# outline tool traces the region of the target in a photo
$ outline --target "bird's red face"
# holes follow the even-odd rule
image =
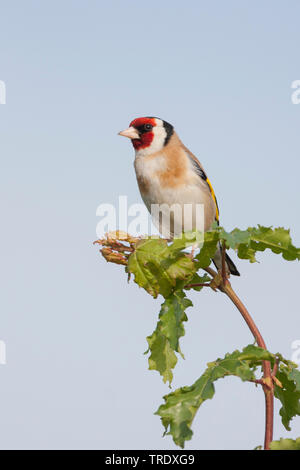
[[[121,135],[130,138],[136,151],[140,155],[148,155],[160,151],[169,141],[174,131],[172,125],[161,119],[153,117],[141,117],[133,120],[130,124],[129,128],[119,133]]]
[[[131,138],[133,146],[137,150],[144,149],[150,146],[154,138],[154,134],[153,129],[156,125],[155,118],[141,117],[142,118],[137,118],[132,121],[129,128],[119,133],[119,135],[123,135],[123,136]]]
[[[138,118],[133,120],[129,125],[133,127],[138,131],[140,136],[139,139],[132,139],[132,143],[135,149],[137,150],[149,147],[154,139],[154,134],[153,129],[156,125],[156,122],[154,118],[145,118],[141,117],[143,118]]]

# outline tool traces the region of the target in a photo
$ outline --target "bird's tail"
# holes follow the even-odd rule
[[[236,267],[234,263],[231,259],[227,253],[225,253],[225,257],[227,266],[228,266],[229,270],[232,275],[240,276],[240,274]]]
[[[226,252],[225,255],[226,265],[228,270],[230,274],[238,276],[240,276],[240,274],[236,267],[234,263]],[[215,255],[213,259],[213,262],[218,270],[222,269],[222,248],[223,247],[219,246]]]

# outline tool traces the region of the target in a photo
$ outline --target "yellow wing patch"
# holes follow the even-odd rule
[[[216,206],[216,219],[219,223],[219,210],[217,201],[213,188],[209,179],[207,177],[206,181],[209,186],[210,190]]]

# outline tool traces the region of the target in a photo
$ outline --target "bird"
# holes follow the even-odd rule
[[[134,165],[138,186],[143,200],[161,234],[168,239],[172,239],[182,233],[187,226],[189,230],[196,230],[209,231],[215,224],[219,225],[219,207],[213,187],[202,165],[194,154],[183,144],[175,130],[173,125],[164,120],[157,117],[141,117],[133,119],[128,128],[118,134],[130,139],[135,151]],[[225,257],[227,274],[240,275],[234,263],[226,252]],[[213,262],[218,270],[222,270],[222,247],[219,243]],[[203,216],[199,223],[197,216],[197,205],[203,205]],[[159,207],[159,211],[153,211],[152,207]],[[189,211],[185,212],[185,207],[190,207]]]

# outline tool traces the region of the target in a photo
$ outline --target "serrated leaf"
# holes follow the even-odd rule
[[[284,439],[282,438],[278,441],[272,441],[270,444],[270,450],[300,450],[300,437],[295,440],[291,439]]]
[[[275,228],[258,225],[258,227],[250,227],[245,231],[235,229],[231,232],[226,232],[224,229],[220,228],[220,239],[225,240],[226,246],[236,250],[239,257],[243,259],[249,259],[251,263],[256,261],[255,252],[262,251],[269,249],[276,254],[281,254],[285,260],[300,260],[300,249],[293,246],[290,235],[290,231],[281,227]]]
[[[273,354],[266,350],[262,348],[258,347],[253,344],[249,344],[251,345],[246,346],[240,354],[240,359],[242,360],[246,360],[250,361],[251,365],[257,365],[255,364],[261,363],[261,361],[269,360],[269,361],[273,362],[275,357],[274,354]]]
[[[271,227],[265,227],[258,225],[257,229],[252,227],[248,228],[248,232],[250,232],[251,240],[251,247],[257,251],[263,251],[266,249],[270,249],[274,253],[278,254],[282,254],[283,258],[287,260],[300,260],[300,249],[293,246],[290,235],[290,231],[280,227],[274,229]]]
[[[180,388],[169,394],[164,397],[165,403],[159,407],[156,414],[160,416],[166,433],[172,435],[175,444],[184,447],[185,440],[190,440],[192,436],[191,426],[196,413],[201,405],[204,401],[213,397],[215,392],[214,385],[215,381],[226,376],[231,375],[240,377],[243,381],[250,380],[255,380],[254,368],[256,364],[260,364],[262,360],[270,359],[274,359],[274,355],[264,350],[253,345],[248,345],[242,352],[238,351],[228,354],[222,359],[218,359],[214,362],[208,364],[204,373],[192,386]]]
[[[250,240],[250,233],[246,230],[235,229],[230,232],[226,232],[223,228],[220,227],[219,231],[220,235],[220,239],[225,241],[226,243],[227,248],[237,249],[236,248],[236,247],[242,244],[249,244]]]
[[[196,269],[194,262],[186,254],[172,248],[165,239],[155,239],[140,240],[136,245],[135,250],[128,258],[127,272],[135,275],[134,279],[137,284],[142,287],[155,298],[160,294],[167,298],[179,285],[180,281],[186,282],[191,279]]]
[[[280,400],[282,406],[279,412],[283,424],[287,430],[291,430],[290,426],[290,422],[295,416],[300,415],[300,371],[294,367],[281,364],[280,368],[276,375],[277,379],[282,383],[282,387],[275,385],[274,394],[276,398]]]
[[[183,250],[194,245],[198,245],[198,244],[203,242],[204,237],[204,233],[203,232],[195,231],[191,231],[183,233],[180,236],[175,238],[170,246],[171,253],[175,253]]]
[[[176,291],[169,297],[165,301],[162,305],[156,329],[147,339],[150,353],[149,360],[149,369],[158,371],[163,378],[164,382],[169,381],[170,384],[173,377],[172,370],[175,366],[177,362],[177,358],[175,352],[180,353],[183,357],[179,344],[179,340],[185,333],[183,322],[187,321],[187,317],[185,311],[188,307],[192,306],[192,302],[188,299],[182,291]]]
[[[179,339],[185,334],[183,322],[187,321],[187,317],[185,311],[189,307],[193,305],[192,303],[185,295],[182,291],[177,291],[168,298],[167,298],[161,308],[161,311],[159,315],[160,321],[160,329],[163,334],[167,337],[173,350],[180,353],[179,346]]]
[[[300,392],[300,370],[295,367],[294,367],[290,370],[289,375],[289,379],[293,381],[295,386],[295,391]]]
[[[199,284],[208,283],[213,280],[212,279],[212,278],[206,274],[205,274],[202,276],[201,276],[197,273],[196,272],[189,282],[189,284]],[[197,286],[189,287],[185,286],[185,289],[190,290],[188,289],[192,289],[198,291],[199,291],[203,289],[203,286]]]
[[[198,269],[208,267],[215,254],[219,242],[225,241],[227,248],[232,248],[236,250],[239,257],[255,263],[256,252],[268,249],[275,253],[280,254],[287,260],[300,260],[300,248],[296,248],[292,243],[289,230],[279,227],[275,229],[258,225],[258,227],[250,227],[246,230],[235,229],[227,233],[222,227],[214,226],[212,230],[203,234],[199,232],[188,232],[168,243],[167,240],[155,237],[151,237],[141,240],[120,232],[111,232],[106,238],[94,242],[103,246],[101,252],[107,261],[119,264],[126,265],[126,272],[134,274],[134,281],[154,297],[161,293],[165,298],[176,289],[182,289],[189,281]],[[188,247],[197,245],[201,249],[194,261],[182,251]]]
[[[157,370],[163,378],[164,383],[169,382],[169,384],[172,382],[173,376],[172,370],[175,366],[177,362],[177,357],[170,345],[168,339],[159,330],[155,330],[151,336],[147,337],[147,340],[151,354],[148,360],[149,364],[149,370]]]
[[[204,239],[203,244],[200,250],[200,253],[196,256],[197,262],[197,268],[205,268],[210,265],[211,261],[211,260],[214,256],[216,252],[219,239],[219,234],[218,230],[214,230],[216,231],[210,231],[205,233],[204,235]]]

